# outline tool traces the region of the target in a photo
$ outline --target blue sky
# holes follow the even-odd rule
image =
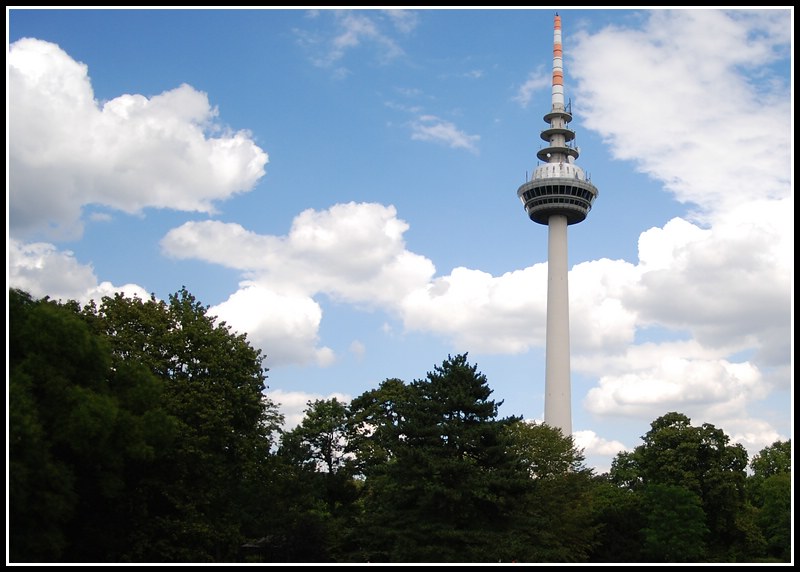
[[[588,219],[569,228],[573,433],[590,466],[606,472],[615,453],[638,446],[653,420],[671,410],[686,413],[695,425],[713,423],[752,454],[792,435],[793,333],[793,8],[754,10],[429,9],[395,10],[230,9],[226,10],[8,9],[7,122],[7,283],[38,296],[86,301],[116,292],[165,299],[183,286],[265,354],[270,396],[281,405],[289,426],[299,422],[308,399],[351,399],[388,378],[420,379],[450,355],[465,353],[487,377],[502,414],[543,420],[547,228],[529,221],[515,192],[536,166],[544,113],[549,112],[554,12],[562,16],[566,97],[572,104],[581,165],[600,192]]]

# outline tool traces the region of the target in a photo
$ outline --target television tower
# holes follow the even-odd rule
[[[530,219],[537,223],[548,226],[548,262],[545,393],[545,424],[560,429],[565,437],[572,435],[571,406],[568,272],[567,226],[584,221],[599,193],[583,170],[574,163],[580,152],[574,143],[575,133],[567,126],[572,119],[571,105],[565,106],[564,98],[561,23],[560,16],[556,13],[554,20],[554,33],[552,87],[552,109],[543,119],[550,126],[541,132],[541,138],[548,144],[537,152],[537,158],[543,163],[536,168],[528,182],[520,186],[517,193]]]

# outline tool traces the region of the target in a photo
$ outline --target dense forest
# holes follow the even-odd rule
[[[486,563],[509,562],[572,563],[779,563],[792,561],[791,441],[777,441],[749,459],[745,449],[712,424],[695,425],[682,413],[669,412],[653,421],[639,446],[616,455],[608,474],[585,467],[583,452],[557,429],[512,417],[500,418],[488,381],[466,354],[450,356],[417,380],[387,379],[346,404],[335,399],[308,402],[302,424],[286,432],[277,405],[264,394],[267,374],[262,353],[213,317],[184,287],[166,301],[115,296],[82,307],[75,301],[36,300],[21,290],[8,291],[8,558],[10,563]]]

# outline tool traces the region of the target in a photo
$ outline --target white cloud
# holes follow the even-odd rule
[[[721,417],[715,424],[718,428],[722,428],[730,438],[732,443],[741,443],[748,451],[751,458],[765,447],[781,440],[786,440],[792,437],[791,435],[783,435],[777,432],[768,420],[760,419],[735,417]]]
[[[535,71],[531,72],[526,80],[518,89],[516,95],[512,98],[522,106],[521,107],[526,108],[535,93],[540,90],[549,89],[551,86],[551,76],[540,67]]]
[[[411,123],[413,140],[430,141],[440,143],[452,148],[462,148],[477,154],[477,144],[480,139],[479,135],[470,135],[459,129],[456,125],[451,122],[443,120],[433,115],[422,115]]]
[[[246,334],[249,342],[255,347],[262,348],[266,353],[264,362],[272,368],[290,364],[306,364],[313,363],[322,367],[330,365],[336,359],[333,351],[326,347],[318,347],[318,331],[323,312],[316,302],[308,297],[279,294],[254,284],[244,284],[242,288],[233,294],[224,302],[208,309],[208,314],[216,316],[230,326],[233,331]]]
[[[347,56],[348,52],[363,47],[369,47],[379,62],[384,64],[403,55],[403,49],[386,28],[384,20],[388,19],[391,26],[397,31],[403,34],[409,33],[417,26],[417,17],[415,12],[404,10],[389,10],[372,13],[343,10],[331,11],[334,18],[334,29],[333,34],[296,29],[294,33],[301,44],[313,52],[312,61],[318,67],[334,68],[337,75],[343,77],[351,73],[348,69],[336,66]],[[319,23],[319,12],[314,19]]]
[[[756,203],[747,208],[736,209],[708,230],[702,231],[684,222],[671,221],[663,229],[647,231],[640,239],[641,255],[645,261],[638,284],[632,286],[626,297],[627,306],[640,316],[640,325],[655,323],[671,329],[688,331],[702,344],[731,351],[752,348],[759,352],[758,358],[771,366],[786,361],[790,349],[787,334],[790,326],[791,264],[788,228],[791,224],[787,201],[771,201],[768,205]]]
[[[71,251],[59,251],[54,245],[47,243],[24,243],[14,239],[8,239],[7,248],[8,264],[7,286],[23,290],[36,299],[48,296],[55,300],[74,300],[84,304],[92,300],[99,302],[103,296],[112,296],[119,291],[130,297],[137,296],[145,301],[150,297],[144,288],[135,284],[116,286],[106,281],[98,284],[96,276],[91,266],[79,263]]]
[[[55,238],[73,238],[82,234],[82,208],[89,204],[103,205],[132,214],[149,207],[213,213],[214,202],[251,189],[263,174],[268,155],[255,145],[247,131],[227,132],[216,123],[217,111],[210,106],[207,96],[186,84],[150,98],[140,95],[122,95],[103,104],[95,100],[86,65],[75,61],[54,43],[28,38],[13,42],[8,55],[9,106],[14,112],[9,114],[9,218],[11,235],[42,231]]]
[[[329,365],[337,359],[330,348],[317,347],[322,310],[312,296],[323,294],[364,307],[381,307],[389,311],[396,311],[400,300],[429,281],[435,270],[430,260],[406,250],[403,235],[408,228],[408,224],[397,218],[394,207],[368,203],[337,204],[325,211],[307,210],[297,215],[287,236],[265,236],[248,231],[237,224],[212,221],[187,223],[169,232],[161,241],[164,252],[170,256],[205,260],[240,270],[248,279],[227,301],[214,308],[214,312],[236,329],[247,333],[251,343],[267,352],[270,366],[292,363],[315,363],[321,366]]]
[[[631,450],[618,440],[607,440],[601,437],[591,430],[574,430],[572,436],[576,447],[583,450],[587,466],[594,468],[596,474],[608,473],[610,470],[611,459],[621,452]]]
[[[790,105],[789,86],[768,75],[770,64],[786,54],[789,19],[778,11],[729,12],[714,10],[653,10],[644,29],[632,30],[609,27],[595,35],[579,34],[569,47],[571,75],[577,78],[577,96],[584,125],[601,133],[614,157],[633,161],[640,170],[663,182],[679,200],[698,205],[698,218],[712,212],[720,213],[757,199],[778,199],[789,196]]]
[[[710,407],[740,409],[743,403],[763,397],[765,393],[758,371],[749,363],[731,363],[725,360],[692,360],[667,354],[641,371],[629,366],[624,373],[604,375],[599,379],[599,385],[588,392],[583,405],[591,412],[602,415],[612,414],[619,415],[649,416],[653,419],[664,413],[664,405],[668,403],[674,409],[686,412],[701,411],[707,415]]]
[[[793,210],[791,202],[790,103],[788,80],[774,75],[773,64],[787,64],[790,30],[787,11],[650,10],[643,29],[607,28],[595,34],[578,33],[566,49],[571,77],[577,78],[576,110],[584,125],[602,134],[613,157],[630,161],[694,209],[687,220],[675,219],[641,234],[638,263],[609,298],[635,320],[636,342],[627,348],[608,346],[602,352],[590,344],[573,357],[573,368],[600,381],[587,393],[583,406],[598,415],[654,418],[670,410],[681,411],[741,436],[753,450],[770,443],[776,432],[753,419],[750,409],[774,389],[789,387]],[[601,272],[575,280],[582,264],[573,269],[569,285],[595,283],[608,274]],[[622,322],[611,330],[626,331],[630,324]],[[659,334],[682,340],[657,341]],[[648,343],[651,331],[657,338]]]
[[[570,335],[572,352],[579,355],[583,352],[599,350],[605,353],[622,350],[634,341],[638,316],[634,308],[628,307],[625,297],[631,285],[637,283],[640,273],[637,267],[623,260],[600,259],[576,264],[569,273],[570,321]],[[546,282],[542,282],[540,287],[546,289]]]
[[[212,221],[188,223],[170,231],[162,240],[162,247],[167,255],[183,258],[198,258],[242,270],[250,279],[276,292],[290,292],[310,296],[323,293],[344,301],[371,306],[393,307],[410,292],[426,284],[436,270],[430,261],[405,249],[403,236],[409,225],[396,217],[396,208],[372,203],[336,204],[325,211],[307,210],[296,216],[288,235],[279,237],[258,235],[245,230],[239,225]]]
[[[457,347],[465,347],[477,352],[500,353],[518,353],[542,344],[545,336],[546,306],[546,265],[541,264],[497,277],[481,271],[462,268],[455,268],[450,275],[438,278],[409,294],[401,304],[405,329],[435,332],[450,338]]]
[[[285,419],[283,429],[288,431],[296,427],[302,422],[309,402],[313,402],[317,400],[329,400],[335,398],[340,402],[347,404],[351,401],[352,397],[346,394],[333,392],[326,395],[313,393],[278,390],[267,390],[265,393],[273,402],[277,404],[280,412],[284,415]]]

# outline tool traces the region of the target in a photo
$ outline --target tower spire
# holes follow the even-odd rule
[[[565,108],[563,78],[563,60],[561,30],[561,21],[560,16],[556,12],[554,20],[553,66],[552,75],[552,111],[563,111]]]
[[[557,12],[554,18],[554,31],[551,111],[543,117],[549,126],[541,132],[541,138],[548,144],[537,152],[537,157],[542,163],[533,172],[531,179],[519,187],[517,193],[530,219],[536,223],[548,226],[548,264],[545,389],[545,423],[561,430],[564,437],[572,434],[569,328],[567,226],[584,221],[599,193],[582,169],[574,163],[580,154],[573,143],[576,134],[569,127],[572,116],[564,101],[564,82],[561,19]]]

